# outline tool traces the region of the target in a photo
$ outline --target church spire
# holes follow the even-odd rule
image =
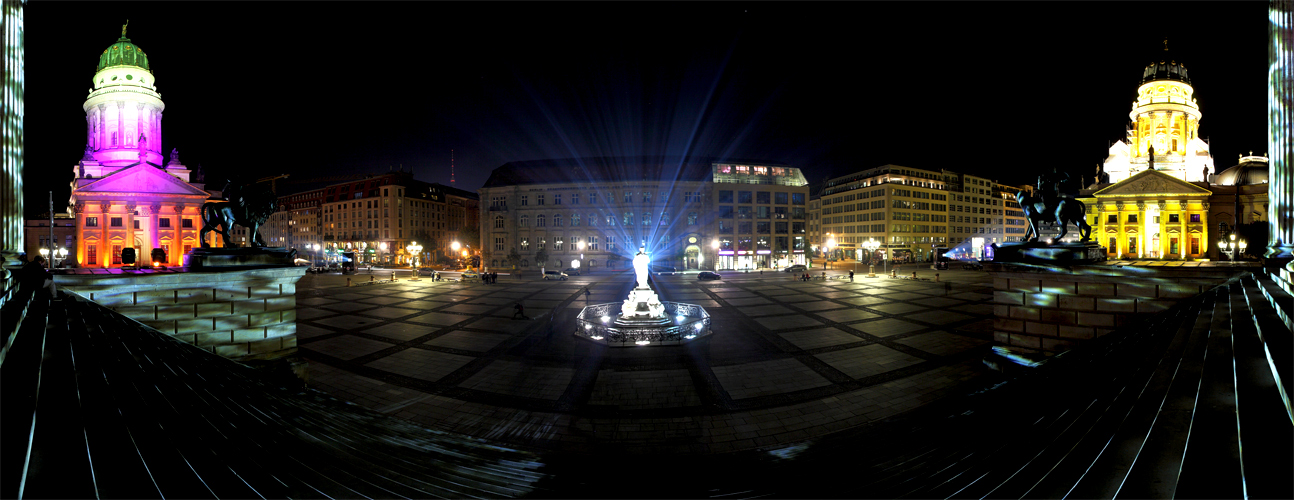
[[[450,181],[452,186],[455,182],[454,177],[454,156],[453,154],[454,152],[451,148],[451,177]]]

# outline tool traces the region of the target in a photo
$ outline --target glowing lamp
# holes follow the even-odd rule
[[[607,323],[605,322],[609,322],[610,318],[609,316],[605,315],[601,317],[602,322]]]
[[[686,320],[685,316],[681,315],[677,315],[679,316],[676,316],[676,320],[681,322],[682,321]]]
[[[595,340],[601,340],[605,337],[599,336],[592,336],[591,338]]]
[[[590,330],[592,327],[592,325],[590,324],[585,324],[585,328],[586,330]]]
[[[647,345],[651,342],[647,341],[638,341],[634,343],[641,346],[646,345]]]
[[[695,329],[699,331],[702,330],[702,329],[704,325],[703,323],[698,323],[695,325]]]

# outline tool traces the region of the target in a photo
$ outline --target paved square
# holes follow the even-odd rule
[[[432,333],[436,328],[423,325],[418,325],[407,323],[395,322],[364,330],[365,333],[376,335],[392,339],[393,342],[404,342]]]
[[[917,335],[898,340],[897,342],[932,354],[944,356],[955,354],[988,344],[989,340],[969,337],[942,331],[937,331]]]
[[[735,400],[761,396],[775,395],[829,385],[829,381],[794,358],[750,363],[733,366],[713,367],[713,372],[725,391]]]
[[[769,330],[779,330],[793,328],[802,328],[824,326],[821,321],[801,315],[788,315],[786,316],[779,316],[755,318],[754,320]]]
[[[424,323],[441,326],[448,326],[473,319],[473,316],[433,312],[406,319],[405,321]]]
[[[881,337],[885,337],[902,334],[927,328],[926,326],[896,319],[882,319],[878,320],[849,325],[854,328],[869,334]]]
[[[793,313],[794,311],[784,306],[778,305],[762,305],[758,307],[744,307],[736,308],[742,313],[752,317],[776,315]]]
[[[349,360],[391,347],[394,344],[348,335],[341,335],[328,339],[314,342],[299,344],[300,347],[345,360]]]
[[[424,344],[467,351],[482,352],[488,351],[511,336],[506,334],[460,331],[452,331],[426,342]]]
[[[891,371],[922,362],[924,360],[890,348],[880,344],[873,344],[865,346],[824,353],[817,355],[819,359],[853,378],[858,379]]]
[[[852,334],[847,333],[836,328],[817,328],[778,333],[778,335],[802,349],[807,350],[843,344],[862,342],[864,339]]]
[[[852,308],[843,309],[819,312],[815,313],[819,316],[831,321],[842,323],[847,323],[866,319],[870,319],[879,317],[881,316],[875,313]]]
[[[379,307],[375,304],[369,304],[357,302],[336,302],[338,303],[328,304],[321,306],[324,309],[340,312],[355,312],[372,309]]]
[[[807,311],[818,311],[848,307],[847,305],[828,300],[817,299],[819,301],[794,304],[794,306]]]
[[[927,310],[923,307],[907,303],[893,303],[889,304],[878,304],[866,306],[869,308],[889,314],[896,315],[902,315],[916,311],[925,311]]]
[[[423,380],[434,382],[458,369],[475,358],[471,357],[415,348],[409,348],[370,362],[366,366]]]
[[[614,406],[623,409],[669,408],[699,406],[701,403],[688,370],[632,370],[628,371],[600,370],[592,393],[588,401],[589,404]]]
[[[574,372],[571,368],[558,368],[529,365],[520,362],[496,360],[476,374],[461,383],[459,387],[515,396],[553,400],[560,398],[569,384]]]

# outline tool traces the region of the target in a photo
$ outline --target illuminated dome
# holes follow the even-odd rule
[[[1242,157],[1239,164],[1224,170],[1216,175],[1215,184],[1232,186],[1237,185],[1243,185],[1264,184],[1268,182],[1269,171],[1268,158],[1264,156],[1247,156]]]
[[[1184,65],[1172,60],[1162,60],[1159,62],[1153,62],[1145,67],[1140,83],[1164,80],[1180,81],[1184,83],[1190,84],[1187,69]]]
[[[134,66],[149,70],[148,58],[144,52],[127,38],[124,35],[115,43],[110,46],[102,53],[96,69],[96,72],[112,66]]]

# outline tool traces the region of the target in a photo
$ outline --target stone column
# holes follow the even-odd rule
[[[184,214],[185,204],[181,203],[177,203],[174,207],[175,216],[172,222],[172,241],[169,249],[167,249],[167,257],[168,263],[180,263],[183,259],[177,260],[175,257],[180,254],[183,245],[182,238],[182,230],[180,226],[183,212]]]
[[[99,243],[101,252],[96,258],[98,262],[103,263],[101,267],[110,267],[112,260],[112,247],[109,230],[110,223],[109,212],[111,208],[111,202],[105,201],[100,202],[99,227],[100,234]]]
[[[125,240],[122,247],[135,247],[136,230],[134,228],[134,213],[137,207],[135,201],[128,201],[125,206],[125,213],[123,217],[123,222],[125,229]],[[147,254],[145,249],[141,247],[135,248],[137,262],[145,262]]]
[[[1268,143],[1269,168],[1268,219],[1270,227],[1265,264],[1276,279],[1287,290],[1294,290],[1294,220],[1294,173],[1294,101],[1294,40],[1294,0],[1272,0],[1269,4],[1269,20]]]
[[[1162,259],[1167,257],[1169,248],[1170,236],[1167,232],[1167,205],[1166,201],[1160,200],[1156,202],[1158,209],[1158,214],[1159,220],[1156,226],[1156,231],[1159,235],[1158,256]]]
[[[1121,201],[1116,203],[1116,221],[1118,225],[1118,235],[1116,238],[1116,258],[1123,258],[1125,253],[1121,250],[1126,248],[1126,234],[1125,230],[1126,218],[1123,212],[1125,208],[1125,203]]]

